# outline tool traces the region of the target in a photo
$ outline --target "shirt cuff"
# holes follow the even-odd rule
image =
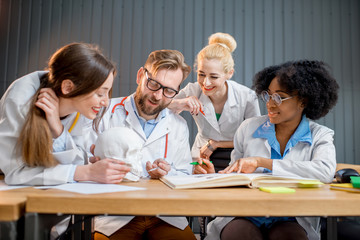
[[[67,132],[64,130],[60,136],[54,139],[53,140],[53,152],[61,152],[66,150],[66,140]]]
[[[77,165],[72,165],[72,169],[71,167],[70,172],[68,178],[68,183],[73,183],[78,182],[74,180],[74,176]]]

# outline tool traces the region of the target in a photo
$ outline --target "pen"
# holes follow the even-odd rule
[[[151,169],[147,171],[148,173],[158,169],[162,169],[158,166],[156,167]],[[161,162],[161,164],[166,165],[171,165],[165,161],[166,162]],[[164,161],[166,158],[167,157],[164,157]]]
[[[192,162],[189,164],[194,165],[199,165],[199,163],[197,162]],[[201,164],[206,165],[204,162]],[[211,161],[210,161],[211,163],[213,162]]]
[[[157,169],[159,169],[159,167],[155,167],[157,168],[153,168],[149,170],[147,171],[150,172],[151,172]]]
[[[202,109],[198,110],[205,116],[205,114]]]

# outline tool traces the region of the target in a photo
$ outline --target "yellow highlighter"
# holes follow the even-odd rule
[[[295,189],[284,187],[260,187],[259,190],[270,193],[294,193],[295,191]]]

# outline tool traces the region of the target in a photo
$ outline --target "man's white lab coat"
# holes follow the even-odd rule
[[[146,169],[146,161],[152,162],[160,158],[164,158],[166,150],[166,160],[171,166],[171,170],[167,175],[191,174],[192,168],[190,164],[192,160],[190,152],[189,137],[189,133],[187,123],[183,118],[165,108],[165,117],[160,120],[148,138],[147,139],[134,110],[131,99],[135,95],[131,95],[122,102],[123,98],[113,98],[108,109],[102,120],[100,128],[103,131],[109,128],[116,127],[127,127],[132,129],[136,132],[138,137],[137,141],[143,144],[142,153],[143,177],[148,177]],[[108,236],[127,224],[135,216],[105,216],[103,217],[97,217],[95,221],[95,230]],[[185,217],[160,217],[159,218],[168,223],[182,230],[189,224]],[[96,135],[91,137],[91,141],[95,142]],[[168,135],[168,140],[166,145],[166,135]]]

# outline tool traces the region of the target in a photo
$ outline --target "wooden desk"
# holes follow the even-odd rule
[[[22,189],[17,189],[2,191],[0,191],[0,239],[22,239],[24,231],[24,225],[23,218],[25,211],[25,206],[27,198],[26,199],[27,194],[36,192],[36,189],[30,188],[20,188]]]
[[[44,191],[40,194],[29,194],[26,206],[26,212],[52,214],[56,213],[71,214],[88,214],[145,215],[214,216],[360,216],[360,194],[332,190],[326,185],[321,188],[307,189],[296,189],[296,193],[290,194],[272,194],[253,189],[239,187],[231,188],[176,190],[171,189],[158,180],[143,180],[137,183],[127,183],[128,186],[146,187],[146,190],[89,195],[79,194],[52,189]]]
[[[355,169],[356,171],[360,173],[360,165],[351,164],[339,163],[338,162],[336,169],[336,171],[341,170],[339,169],[350,168]]]
[[[4,198],[0,193],[0,222],[7,221],[15,221],[19,219],[23,214],[25,210],[25,207],[26,197],[14,197]]]
[[[0,239],[14,239],[14,240],[18,238],[17,229],[17,223],[19,219],[23,216],[25,209],[25,205],[26,197],[20,196],[11,195],[10,191],[0,191]],[[0,174],[0,180],[4,180],[4,175]]]
[[[33,187],[27,187],[23,188],[19,188],[10,190],[0,191],[0,221],[15,221],[22,217],[25,211],[25,205],[27,198],[28,195],[31,194],[41,193],[42,190],[31,188]]]
[[[87,215],[101,215],[105,214],[114,215],[185,216],[323,216],[327,217],[348,216],[360,216],[360,210],[358,206],[360,201],[360,194],[330,190],[328,184],[321,188],[305,189],[296,189],[296,193],[288,194],[272,194],[253,189],[241,187],[208,189],[173,190],[158,180],[142,180],[137,183],[126,183],[127,186],[145,187],[145,190],[90,195],[80,194],[53,189],[46,190],[39,194],[30,194],[26,203],[26,213],[35,213],[35,220],[41,214],[64,214]],[[336,224],[335,218],[329,218],[330,229],[335,229],[328,232],[329,236],[335,236],[331,239],[336,239]],[[34,231],[31,225],[30,230]]]
[[[13,240],[20,239],[24,231],[24,224],[22,219],[23,215],[24,217],[26,197],[8,197],[10,198],[4,197],[0,192],[0,239],[6,239]],[[18,231],[19,228],[22,231]]]

